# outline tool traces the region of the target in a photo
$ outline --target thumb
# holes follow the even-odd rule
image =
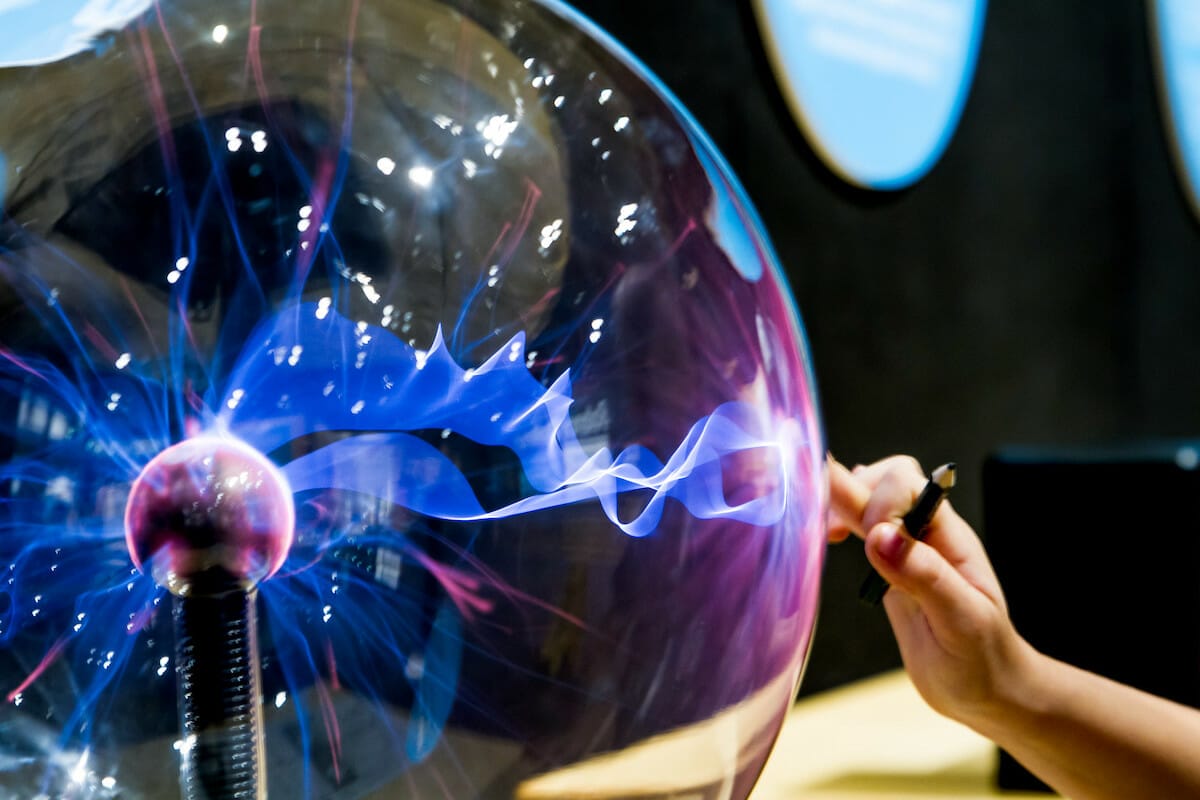
[[[890,585],[913,598],[934,628],[948,632],[961,628],[966,620],[974,618],[979,612],[978,602],[982,599],[977,590],[934,548],[903,533],[894,523],[885,522],[877,525],[869,532],[866,542],[867,556],[872,565]]]

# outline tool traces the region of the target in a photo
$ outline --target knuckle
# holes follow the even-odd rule
[[[919,461],[914,457],[910,455],[895,456],[895,465],[893,468],[897,473],[907,478],[915,476],[919,479],[924,479],[925,473]]]

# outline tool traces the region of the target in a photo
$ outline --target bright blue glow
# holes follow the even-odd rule
[[[986,0],[930,0],[920,3],[886,3],[873,0],[758,0],[756,6],[780,84],[809,140],[831,169],[858,186],[874,189],[901,189],[921,179],[941,157],[958,123],[974,73],[986,10]]]
[[[0,40],[0,67],[46,63],[58,60],[98,45],[101,37],[120,28],[130,20],[135,18],[151,6],[151,0],[0,0],[0,29],[6,33]]]
[[[708,155],[712,151],[705,140],[697,149],[701,162],[713,183],[723,189],[715,194],[713,205],[709,212],[713,228],[723,248],[744,278],[750,281],[759,281],[763,274],[764,263],[770,263],[772,257],[760,247],[754,234],[761,236],[761,223],[741,186],[731,179],[729,168]]]
[[[172,439],[170,408],[185,407],[210,430],[242,440],[271,453],[313,434],[336,431],[341,438],[282,464],[282,470],[301,504],[329,491],[373,497],[432,519],[463,521],[503,518],[583,502],[597,502],[614,525],[633,537],[653,533],[669,497],[700,518],[722,517],[769,526],[784,514],[787,478],[780,473],[765,492],[731,505],[723,494],[721,459],[754,452],[779,471],[787,461],[787,448],[751,405],[726,402],[698,421],[664,462],[643,446],[585,453],[572,427],[570,370],[545,387],[529,371],[521,333],[478,367],[465,370],[451,357],[440,330],[427,351],[410,347],[387,329],[351,321],[324,303],[301,303],[272,316],[252,334],[222,386],[203,402],[132,363],[116,370],[87,358],[68,374],[47,361],[0,351],[0,393],[31,405],[29,414],[62,415],[64,440],[2,467],[0,479],[18,487],[3,509],[4,553],[10,556],[0,642],[9,642],[70,605],[77,626],[47,650],[56,658],[67,640],[86,677],[64,743],[80,735],[103,703],[104,690],[120,675],[138,635],[165,592],[130,565],[120,517],[72,514],[70,486],[63,485],[61,514],[46,506],[63,475],[118,486],[128,482]],[[457,690],[462,618],[489,610],[479,578],[431,560],[407,534],[381,529],[370,537],[329,530],[319,515],[296,532],[300,543],[278,577],[261,586],[268,615],[292,686],[312,686],[323,672],[321,642],[337,635],[337,653],[391,653],[401,664],[419,658],[421,667],[407,672],[415,700],[403,750],[417,764],[436,744]],[[324,567],[310,568],[315,558],[349,542],[394,550],[408,565],[424,568],[447,594],[428,633],[396,638],[424,613],[401,598],[388,605],[352,574],[341,578],[347,590],[334,598],[339,579]],[[529,490],[527,495],[499,508],[484,508],[461,470],[437,448],[407,431],[429,431],[458,434],[484,446],[508,448],[519,460]],[[9,273],[9,280],[30,290],[29,298],[63,346],[86,350],[87,337],[57,312],[50,291],[35,278]],[[648,495],[633,519],[621,519],[616,500],[627,491]],[[296,609],[324,607],[320,626],[296,626]],[[80,575],[101,576],[99,591],[78,592]],[[342,657],[342,674],[353,676],[358,659]],[[367,599],[352,600],[356,584]]]
[[[498,518],[597,499],[613,523],[632,536],[644,536],[656,528],[666,497],[678,499],[698,518],[728,517],[758,525],[771,525],[783,515],[783,483],[768,494],[734,506],[724,502],[719,459],[747,450],[780,448],[746,404],[727,403],[696,424],[665,464],[644,447],[632,446],[613,456],[606,448],[590,455],[581,448],[570,422],[570,371],[565,372],[547,389],[528,373],[523,332],[518,334],[478,368],[464,369],[453,360],[439,330],[428,351],[415,350],[386,329],[350,321],[321,304],[305,304],[275,317],[249,339],[258,346],[242,355],[223,395],[217,425],[264,452],[272,452],[293,439],[321,431],[360,431],[365,433],[327,445],[284,466],[283,471],[295,493],[329,488],[369,494],[429,516],[460,521]],[[498,509],[483,509],[459,469],[435,447],[400,430],[446,430],[484,445],[507,447],[516,454],[535,493]],[[619,519],[615,500],[621,492],[648,489],[653,495],[643,511],[629,523]]]
[[[1157,0],[1153,3],[1155,30],[1158,42],[1159,70],[1167,106],[1164,110],[1172,130],[1175,155],[1180,167],[1181,177],[1194,206],[1200,207],[1200,106],[1200,7],[1187,0]]]

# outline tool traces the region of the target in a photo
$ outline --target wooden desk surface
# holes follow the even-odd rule
[[[980,800],[1002,796],[1011,800],[1046,800],[1053,795],[1001,792],[993,786],[996,757],[995,745],[969,729],[936,714],[926,706],[903,672],[892,672],[802,700],[792,709],[751,800],[867,800],[896,799]]]

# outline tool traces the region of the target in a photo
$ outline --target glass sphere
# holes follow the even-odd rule
[[[244,495],[234,503],[272,531],[252,552],[268,786],[275,797],[619,798],[749,793],[792,699],[811,639],[824,546],[824,445],[803,332],[785,282],[745,195],[696,123],[636,61],[575,12],[550,0],[128,0],[57,17],[61,4],[20,4],[0,16],[0,665],[0,797],[153,798],[176,796],[183,754],[169,580],[141,568],[177,536],[143,535],[138,492],[168,457],[188,471],[227,441],[251,473],[277,476],[266,500]],[[202,550],[216,527],[237,542],[252,523],[209,520],[180,534]],[[222,485],[200,481],[177,499],[181,514]]]

